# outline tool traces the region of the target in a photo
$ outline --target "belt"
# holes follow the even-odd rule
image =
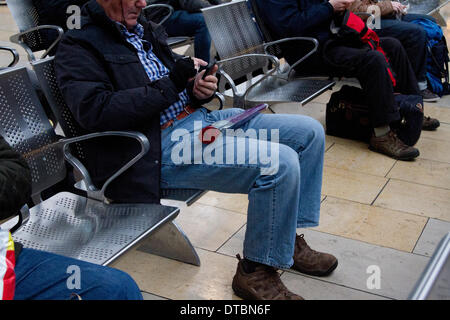
[[[198,109],[193,108],[188,105],[186,106],[185,106],[183,111],[176,116],[176,120],[180,120],[184,118],[198,110]],[[161,130],[163,130],[169,127],[174,123],[174,119],[172,119],[168,121],[161,125]]]

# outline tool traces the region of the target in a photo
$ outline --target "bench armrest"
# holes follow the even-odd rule
[[[146,16],[146,11],[151,10],[151,9],[160,7],[161,8],[165,8],[169,10],[168,14],[163,17],[157,24],[160,25],[162,25],[166,20],[170,18],[174,11],[174,9],[171,5],[165,4],[151,4],[142,9],[144,16]]]
[[[62,139],[55,144],[60,144],[63,149],[65,159],[75,168],[79,171],[83,178],[81,183],[77,183],[76,187],[81,189],[87,192],[89,198],[91,198],[105,202],[107,202],[107,199],[104,194],[107,187],[112,181],[142,158],[150,149],[150,144],[146,136],[142,133],[129,131],[108,131],[106,132],[94,133],[72,138]],[[94,138],[104,137],[107,136],[117,136],[134,138],[141,144],[141,151],[132,159],[111,176],[103,185],[100,189],[96,188],[93,183],[89,173],[85,166],[74,156],[71,153],[69,148],[70,144]]]
[[[273,63],[274,67],[260,79],[248,88],[243,96],[246,96],[251,89],[256,85],[266,78],[271,75],[276,71],[277,71],[280,65],[278,58],[272,55],[268,54],[245,54],[217,61],[217,65],[219,66],[218,72],[230,83],[234,96],[238,96],[237,88],[232,78],[225,72],[221,66],[225,63],[231,61],[251,57],[258,57],[265,58]]]
[[[292,41],[308,41],[313,43],[314,47],[312,50],[307,53],[302,57],[298,59],[295,63],[291,65],[286,73],[288,77],[290,73],[295,67],[306,59],[318,50],[319,44],[318,40],[314,38],[308,37],[292,37],[288,38],[285,38],[278,40],[266,43],[264,43],[264,48],[265,52],[267,52],[267,48],[273,45],[274,45],[285,42]]]
[[[13,57],[12,62],[8,64],[7,68],[8,67],[12,67],[16,65],[18,63],[19,59],[19,55],[15,49],[10,47],[2,46],[0,46],[0,50],[6,51],[10,52]],[[5,67],[1,67],[0,69],[2,69]]]
[[[40,58],[41,59],[45,58],[61,39],[64,33],[63,29],[61,27],[52,25],[43,25],[34,27],[19,33],[10,36],[10,41],[19,45],[22,46],[27,53],[29,61],[35,61],[36,59],[33,52],[29,46],[23,41],[23,37],[34,32],[47,29],[50,30],[55,30],[58,34],[57,39],[53,41],[49,47],[48,47]]]

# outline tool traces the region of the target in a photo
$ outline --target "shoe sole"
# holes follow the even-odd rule
[[[298,267],[293,266],[292,269],[293,269],[301,273],[314,276],[323,277],[327,276],[333,272],[337,267],[338,265],[338,260],[336,260],[335,264],[332,265],[328,270],[324,271],[310,271],[304,270]]]
[[[423,101],[426,102],[436,102],[440,100],[440,97],[436,98],[432,98],[426,99],[424,97]]]
[[[232,288],[235,294],[239,297],[245,300],[259,300],[259,299],[246,291],[242,290],[236,286],[234,280],[232,283]]]
[[[369,145],[369,149],[372,151],[386,155],[394,159],[404,161],[412,161],[420,155],[420,152],[417,152],[417,155],[411,156],[400,157],[391,155],[387,153],[380,151]]]

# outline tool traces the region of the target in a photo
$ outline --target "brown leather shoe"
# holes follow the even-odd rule
[[[246,273],[243,267],[243,260],[241,260],[239,255],[237,255],[239,261],[236,273],[233,279],[232,287],[236,295],[246,300],[303,300],[303,298],[291,292],[285,287],[280,278],[280,276],[276,269],[272,267],[263,265],[258,265],[254,272]]]
[[[304,239],[304,234],[296,235],[294,255],[294,263],[291,268],[299,272],[315,276],[327,276],[337,267],[338,263],[337,259],[333,255],[325,253],[318,252],[313,250],[309,247]]]
[[[432,118],[428,116],[424,116],[423,120],[422,129],[423,130],[429,131],[433,131],[437,129],[440,125],[440,123],[438,119]]]
[[[388,133],[380,137],[371,136],[370,142],[369,149],[389,156],[395,159],[400,160],[412,160],[420,155],[419,150],[413,147],[408,146],[400,140],[397,136],[393,131],[389,131]]]

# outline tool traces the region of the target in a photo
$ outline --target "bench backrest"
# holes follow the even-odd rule
[[[12,16],[18,27],[20,32],[26,31],[32,28],[38,27],[40,24],[39,20],[39,16],[36,8],[33,4],[32,0],[7,0],[7,4]],[[23,36],[21,40],[34,52],[47,49],[50,43],[49,38],[51,36],[57,36],[57,33],[54,31],[47,31],[37,30],[33,32],[30,32]]]
[[[246,0],[240,0],[227,3],[202,9],[203,14],[210,34],[218,54],[221,60],[245,54],[260,53],[264,53],[263,45],[264,40],[260,31],[252,16]],[[230,75],[233,80],[240,78],[260,69],[267,67],[267,59],[255,57],[250,58],[234,60],[223,65],[223,70]]]
[[[52,111],[56,118],[66,138],[71,138],[80,136],[85,133],[73,116],[63,97],[56,80],[56,77],[54,67],[54,58],[52,57],[46,58],[31,62],[32,65],[39,82],[41,88],[50,106]],[[85,154],[82,143],[75,143],[71,148],[72,153],[81,161],[85,159]]]
[[[11,146],[17,151],[23,155],[31,169],[32,177],[32,194],[36,195],[60,181],[63,180],[66,174],[66,169],[61,148],[50,145],[57,141],[57,137],[34,90],[26,68],[22,67],[4,70],[0,72],[0,133]]]

